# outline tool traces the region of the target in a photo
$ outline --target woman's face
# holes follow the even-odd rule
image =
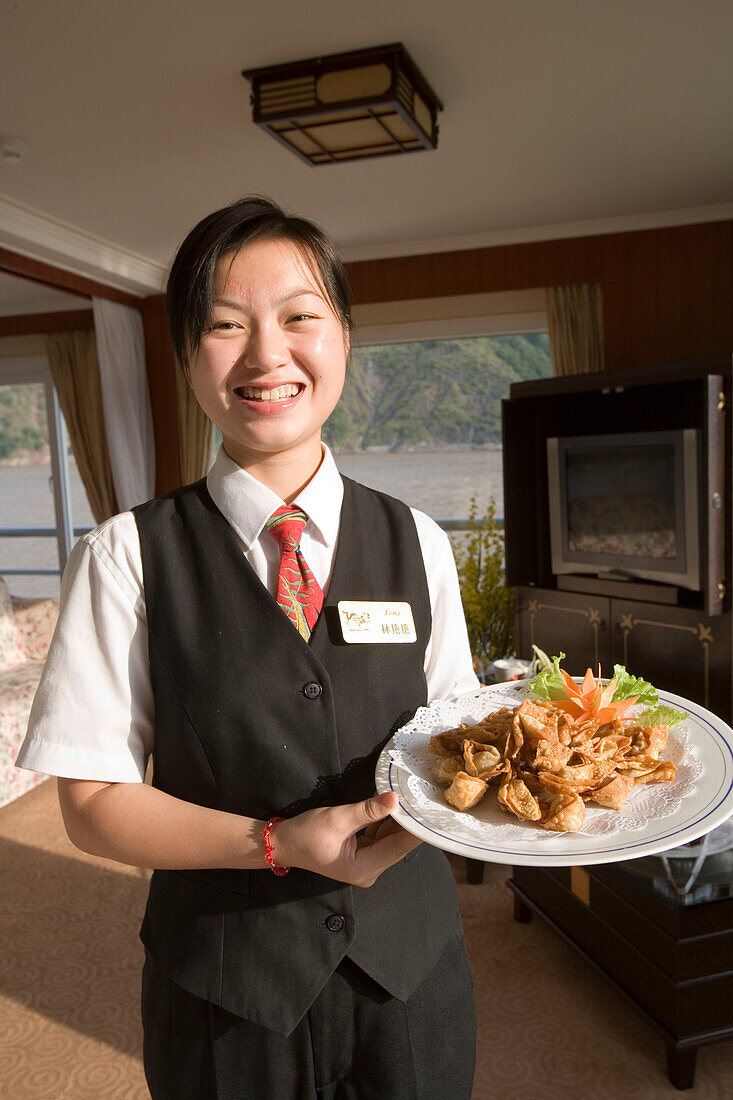
[[[244,246],[238,253],[222,257],[217,266],[214,285],[212,326],[204,332],[190,368],[190,383],[203,410],[222,431],[226,452],[244,468],[281,457],[298,458],[314,472],[320,461],[321,427],[335,407],[343,388],[348,343],[340,323],[303,256],[292,243],[280,240],[265,240]]]

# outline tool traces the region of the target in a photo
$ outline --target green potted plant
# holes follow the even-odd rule
[[[476,498],[471,499],[467,537],[453,544],[463,605],[475,667],[479,675],[488,664],[513,653],[515,624],[513,590],[505,585],[504,533],[497,519],[495,502],[490,500],[483,517],[479,519]]]

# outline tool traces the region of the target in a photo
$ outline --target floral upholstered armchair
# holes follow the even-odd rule
[[[14,764],[25,733],[32,702],[38,685],[58,614],[58,601],[53,599],[31,599],[11,598],[4,580],[0,577],[0,806],[11,801],[42,781],[45,776],[29,771],[15,768]]]

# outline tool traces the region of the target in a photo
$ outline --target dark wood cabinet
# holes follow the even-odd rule
[[[534,643],[550,654],[566,653],[564,667],[574,674],[600,666],[607,676],[617,662],[663,689],[693,700],[730,722],[733,710],[732,640],[733,534],[733,446],[730,420],[732,371],[730,357],[699,362],[518,383],[511,387],[509,400],[503,403],[505,522],[507,581],[516,589],[517,654],[529,658]],[[554,575],[551,548],[551,493],[548,480],[548,440],[562,437],[684,431],[693,429],[699,450],[694,498],[698,509],[699,588],[683,587],[606,572],[596,575]]]
[[[541,588],[520,586],[515,590],[517,619],[516,648],[520,657],[530,657],[534,644],[550,655],[565,653],[564,667],[580,675],[590,666],[595,672],[600,663],[605,676],[611,668],[610,620],[611,602],[607,597],[591,596]]]
[[[707,888],[720,896],[697,904],[683,904],[683,899],[670,900],[654,892],[653,881],[635,871],[635,864],[649,864],[649,860],[608,866],[549,869],[515,867],[509,884],[515,896],[515,918],[526,922],[534,911],[542,917],[581,954],[625,993],[661,1032],[665,1040],[669,1078],[680,1089],[693,1087],[697,1049],[704,1044],[733,1037],[733,899],[730,886]]]
[[[680,607],[612,600],[610,615],[611,664],[619,662],[658,687],[698,703],[731,723],[731,612],[710,617],[699,611]]]
[[[609,677],[616,662],[664,690],[700,704],[730,723],[732,718],[733,450],[731,427],[731,360],[727,358],[631,371],[576,376],[514,385],[503,408],[507,580],[516,590],[517,654],[529,658],[533,643],[551,655],[565,652],[564,668],[576,676],[589,667]],[[640,882],[639,860],[617,865],[552,869],[515,866],[510,884],[515,896],[515,917],[525,921],[536,911],[632,999],[662,1031],[666,1040],[670,1078],[680,1089],[692,1086],[697,1046],[733,1035],[733,862],[731,858],[725,896],[702,893],[701,904],[689,904],[690,897],[662,900]],[[551,553],[551,538],[558,546],[558,527],[569,545],[566,500],[549,486],[557,476],[553,456],[559,438],[619,433],[687,432],[691,428],[698,454],[685,538],[700,548],[694,577],[681,573],[673,587],[656,571],[609,569],[591,576],[580,569],[562,574],[574,559]],[[613,499],[615,508],[602,512],[600,545],[625,544],[613,524],[629,498],[616,491],[612,472],[600,498],[595,488],[578,490],[576,498]],[[642,460],[630,477],[641,480]],[[664,497],[664,480],[652,502]],[[655,537],[667,528],[650,528]]]
[[[589,666],[595,671],[600,663],[604,675],[610,675],[614,664],[618,662],[662,689],[692,700],[709,709],[727,721],[731,722],[731,613],[710,617],[695,609],[525,586],[516,589],[517,625],[517,653],[529,657],[533,643],[550,654],[566,653],[564,666],[580,674]]]

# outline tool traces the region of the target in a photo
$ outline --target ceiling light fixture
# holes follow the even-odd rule
[[[308,164],[317,165],[404,153],[436,148],[438,135],[437,116],[442,104],[402,44],[389,45],[246,71],[242,73],[252,84],[253,120]]]

